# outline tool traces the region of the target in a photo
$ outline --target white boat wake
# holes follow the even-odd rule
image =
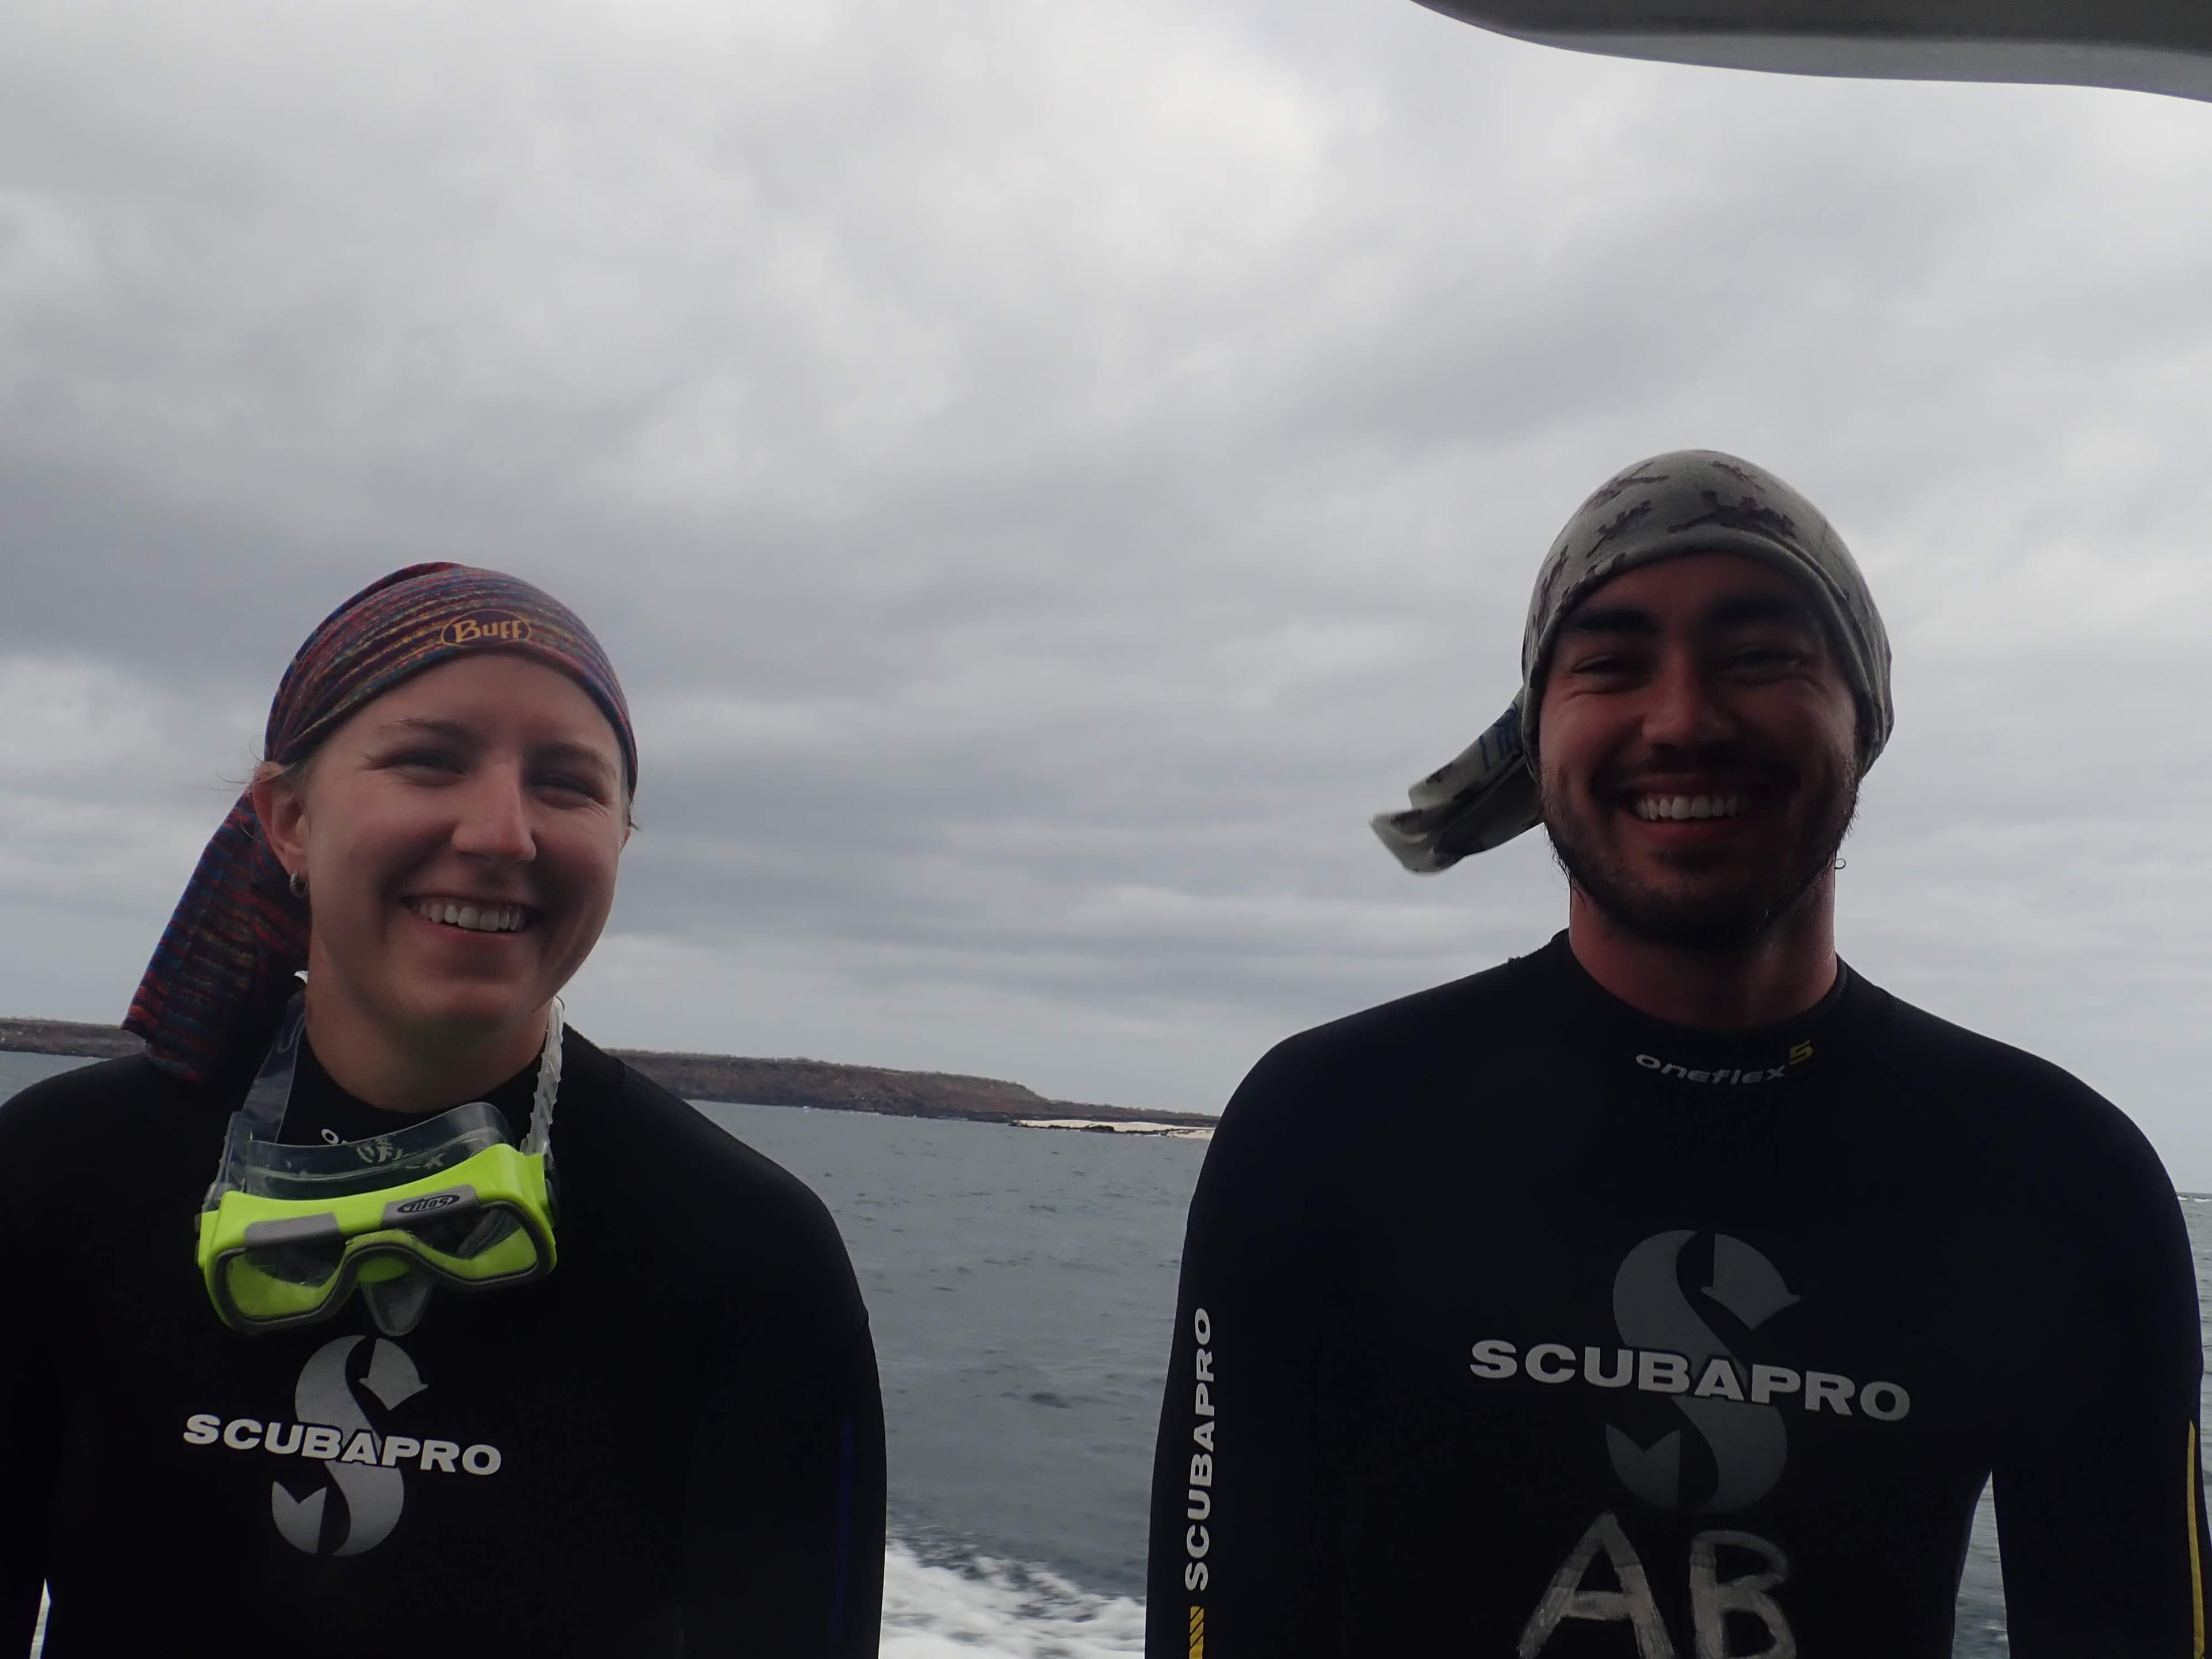
[[[981,1556],[951,1565],[925,1562],[896,1540],[887,1548],[881,1659],[1093,1659],[1094,1656],[1139,1654],[1143,1648],[1145,1612],[1140,1601],[1086,1590],[1042,1568]]]

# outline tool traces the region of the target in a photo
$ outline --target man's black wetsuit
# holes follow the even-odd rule
[[[380,1337],[357,1296],[328,1324],[246,1336],[220,1324],[193,1263],[193,1224],[245,1079],[198,1091],[133,1058],[52,1078],[0,1106],[0,1237],[9,1278],[0,1340],[0,1654],[27,1651],[42,1577],[52,1584],[46,1659],[182,1652],[242,1656],[854,1656],[877,1651],[885,1501],[881,1408],[867,1321],[842,1244],[825,1209],[799,1182],[570,1031],[552,1142],[558,1189],[558,1267],[542,1282],[467,1297],[440,1290],[413,1333]],[[361,1139],[391,1129],[393,1119],[344,1095],[304,1055],[283,1139]],[[491,1096],[519,1133],[529,1115],[536,1066]]]
[[[1152,1507],[1148,1654],[1218,1659],[1382,1654],[1534,1659],[1800,1655],[1805,1659],[1948,1659],[1957,1583],[1977,1495],[1993,1470],[2016,1659],[2183,1659],[2203,1653],[2203,1516],[2196,1441],[2201,1358],[2191,1254],[2171,1186],[2143,1138],[2118,1110],[2052,1066],[1946,1024],[1850,975],[1811,1013],[1765,1031],[1717,1038],[1652,1022],[1598,989],[1560,939],[1534,957],[1291,1038],[1258,1065],[1224,1115],[1192,1206]]]

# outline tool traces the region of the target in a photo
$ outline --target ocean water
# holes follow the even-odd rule
[[[884,1389],[890,1460],[891,1521],[882,1652],[890,1659],[1075,1659],[1141,1651],[1146,1489],[1185,1206],[1206,1149],[1204,1143],[762,1107],[708,1105],[700,1109],[809,1182],[838,1217],[871,1308]],[[1993,1659],[2007,1652],[1994,1528],[1985,1499],[1975,1530],[1960,1601],[1958,1659]],[[2204,1299],[2212,1307],[2212,1199],[2185,1202]],[[0,1098],[75,1061],[0,1053]]]

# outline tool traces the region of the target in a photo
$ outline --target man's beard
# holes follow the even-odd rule
[[[1622,930],[1653,944],[1717,955],[1745,950],[1769,936],[1787,919],[1833,864],[1855,816],[1858,779],[1848,772],[1837,784],[1790,855],[1731,887],[1689,892],[1664,892],[1637,879],[1571,810],[1557,811],[1547,789],[1543,820],[1555,857],[1574,886]],[[1594,791],[1599,801],[1610,798],[1611,790]]]

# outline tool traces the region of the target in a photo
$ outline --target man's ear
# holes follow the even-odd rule
[[[271,849],[288,874],[304,874],[307,866],[308,819],[301,767],[283,768],[270,762],[258,764],[248,788],[254,811]]]

